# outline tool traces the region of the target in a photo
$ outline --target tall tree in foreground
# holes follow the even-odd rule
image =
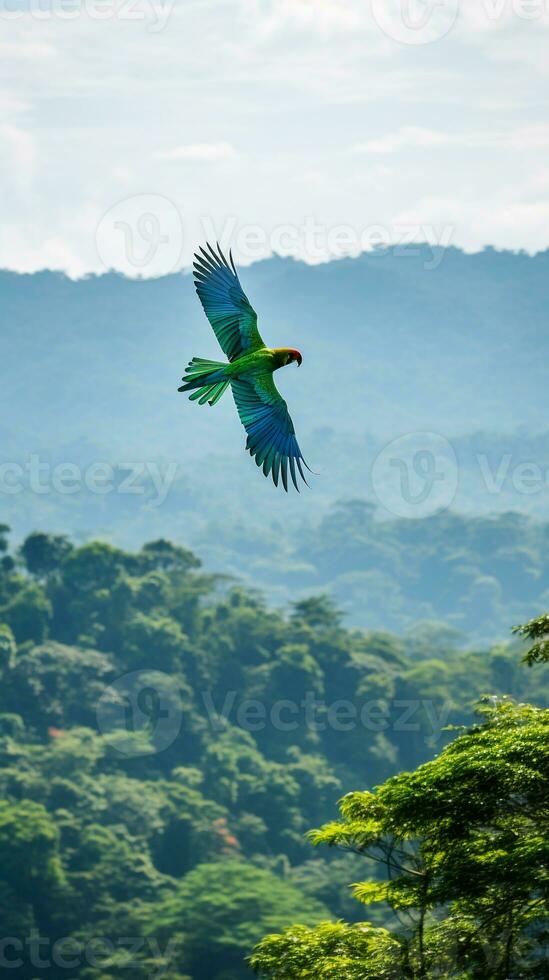
[[[341,819],[310,834],[314,843],[341,847],[361,854],[384,867],[386,880],[371,880],[353,886],[355,897],[366,905],[384,901],[394,910],[397,927],[391,932],[364,924],[350,925],[325,923],[313,929],[295,925],[281,934],[264,937],[250,960],[259,976],[276,980],[367,980],[375,978],[455,978],[461,980],[500,980],[517,977],[549,978],[549,967],[543,951],[549,937],[545,918],[549,893],[548,857],[549,771],[549,712],[530,706],[504,702],[483,704],[480,722],[450,743],[437,758],[414,771],[393,777],[372,792],[350,793],[340,803]]]
[[[514,627],[513,631],[533,643],[525,655],[523,660],[530,666],[539,663],[545,663],[549,662],[549,612],[536,619],[531,620],[525,624]]]

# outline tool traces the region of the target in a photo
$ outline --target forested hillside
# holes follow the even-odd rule
[[[290,600],[320,592],[328,593],[345,615],[346,624],[404,633],[427,621],[442,622],[456,630],[456,644],[487,642],[506,636],[507,623],[525,621],[546,605],[549,594],[549,523],[514,512],[473,517],[448,511],[415,521],[403,518],[381,521],[379,508],[361,499],[340,502],[315,519],[305,512],[300,518],[261,518],[264,511],[237,516],[225,508],[210,512],[208,500],[190,500],[174,489],[173,496],[160,508],[139,509],[135,497],[115,494],[101,498],[102,510],[116,544],[127,548],[138,533],[141,538],[171,536],[192,546],[210,568],[234,578],[235,582],[263,589],[271,604],[283,608]],[[75,497],[59,496],[66,513],[74,515]],[[132,533],[122,531],[124,514],[133,506]],[[91,530],[77,536],[81,542],[92,536]],[[14,511],[22,498],[12,497]]]
[[[12,938],[3,952],[14,976],[32,980],[47,968],[47,977],[113,978],[163,976],[176,980],[243,980],[251,974],[244,960],[260,937],[298,922],[311,927],[324,919],[359,919],[347,884],[360,878],[361,860],[352,854],[313,853],[304,833],[336,815],[336,800],[349,790],[369,789],[399,771],[413,768],[437,754],[453,735],[445,726],[472,722],[475,701],[486,694],[545,704],[548,690],[546,667],[533,674],[521,664],[519,643],[461,650],[451,629],[427,623],[399,639],[385,632],[345,628],[336,605],[320,594],[276,610],[256,593],[202,568],[197,557],[187,549],[159,539],[132,553],[98,541],[77,547],[66,537],[36,532],[15,552],[10,550],[5,526],[0,541],[1,772],[0,859],[3,871],[0,898],[4,935]],[[372,914],[378,925],[391,921],[387,906]]]

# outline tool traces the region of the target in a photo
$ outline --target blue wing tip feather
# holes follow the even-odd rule
[[[266,478],[271,477],[275,486],[278,487],[279,477],[281,477],[284,490],[288,493],[288,464],[293,485],[299,494],[300,490],[295,470],[296,463],[303,483],[310,489],[310,485],[305,477],[302,468],[302,464],[312,473],[314,473],[301,455],[284,455],[278,452],[271,460],[268,453],[263,457],[258,448],[250,447],[248,437],[245,448],[258,467],[262,468],[263,473]]]

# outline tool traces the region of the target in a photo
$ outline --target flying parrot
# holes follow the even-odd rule
[[[230,266],[218,245],[217,252],[208,243],[207,251],[201,247],[194,257],[194,282],[199,299],[223,351],[228,356],[228,363],[194,357],[187,366],[179,392],[193,391],[189,399],[213,406],[230,385],[240,419],[247,433],[246,447],[267,478],[270,473],[276,487],[281,476],[284,489],[288,490],[288,466],[293,484],[299,492],[296,468],[306,484],[303,466],[310,470],[301,453],[286,403],[277,389],[273,377],[274,371],[293,362],[302,363],[302,354],[296,348],[267,348],[257,328],[257,316],[241,286],[230,251]]]

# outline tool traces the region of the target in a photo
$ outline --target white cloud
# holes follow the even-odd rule
[[[260,38],[264,39],[291,31],[306,31],[325,36],[335,32],[347,34],[364,28],[369,23],[367,5],[360,0],[340,0],[336,3],[332,0],[272,0],[268,5],[261,0],[243,0],[243,7],[247,21],[253,25]]]
[[[397,131],[378,138],[355,144],[352,148],[353,152],[360,154],[390,154],[403,149],[414,148],[452,147],[471,149],[507,149],[511,150],[544,149],[549,148],[549,125],[539,124],[506,131],[488,129],[477,132],[447,132],[411,126],[403,127]]]
[[[452,35],[473,44],[484,42],[486,34],[499,35],[510,29],[516,32],[521,28],[549,26],[549,7],[546,0],[464,0],[428,5],[420,0],[408,0],[408,10],[403,0],[385,0],[382,19],[377,10],[373,11],[371,0],[298,0],[241,0],[240,5],[247,19],[262,38],[268,38],[283,33],[307,31],[320,36],[343,34],[370,33],[393,40],[408,33],[403,29],[408,23],[426,21],[425,32],[430,44]],[[448,27],[437,33],[437,17]],[[434,22],[429,33],[429,19]]]
[[[356,144],[352,148],[353,152],[360,154],[390,154],[398,150],[408,147],[429,147],[445,145],[453,141],[455,137],[450,134],[413,126],[406,126],[393,133],[381,137]]]
[[[12,94],[12,93],[5,92],[0,93],[0,112],[4,118],[9,117],[16,117],[25,112],[29,109],[30,103],[25,101],[23,101]]]
[[[413,212],[419,227],[450,219],[456,227],[452,242],[469,248],[494,238],[497,244],[532,249],[549,245],[549,223],[546,216],[549,76],[543,20],[527,22],[513,13],[514,0],[460,0],[460,16],[445,38],[422,45],[397,44],[374,22],[369,0],[172,0],[165,1],[172,14],[161,31],[148,0],[149,18],[129,20],[114,16],[104,21],[82,13],[71,21],[27,16],[11,21],[0,42],[0,178],[4,189],[2,227],[11,229],[0,255],[0,262],[18,269],[65,262],[72,271],[99,268],[94,239],[98,222],[118,202],[139,195],[158,195],[173,202],[184,220],[183,264],[188,263],[195,242],[204,240],[203,217],[234,243],[239,227],[256,225],[268,233],[285,222],[300,227],[308,215],[327,229],[343,224],[391,227],[397,216]]]
[[[56,50],[52,44],[39,41],[24,41],[4,41],[0,42],[0,57],[7,60],[11,59],[18,60],[29,60],[34,61],[51,58],[55,56]]]
[[[394,226],[427,226],[437,229],[452,229],[452,244],[458,244],[467,251],[476,251],[490,244],[499,248],[524,249],[530,252],[542,251],[548,247],[547,228],[549,224],[549,202],[545,200],[526,202],[511,199],[505,200],[502,195],[497,195],[490,201],[469,199],[428,197],[423,198],[413,207],[395,216]]]
[[[181,145],[172,149],[154,152],[154,158],[159,160],[172,161],[195,161],[204,162],[235,159],[238,155],[235,149],[231,144],[224,142],[217,143],[201,143]]]
[[[35,154],[34,139],[30,133],[15,125],[8,123],[0,124],[0,161],[6,174],[8,183],[12,182],[18,190],[25,191],[30,187],[34,174]]]
[[[5,225],[0,230],[0,268],[15,268],[20,272],[32,272],[43,268],[64,271],[70,276],[76,278],[83,276],[90,269],[72,249],[62,236],[40,237],[37,228],[29,225]]]

